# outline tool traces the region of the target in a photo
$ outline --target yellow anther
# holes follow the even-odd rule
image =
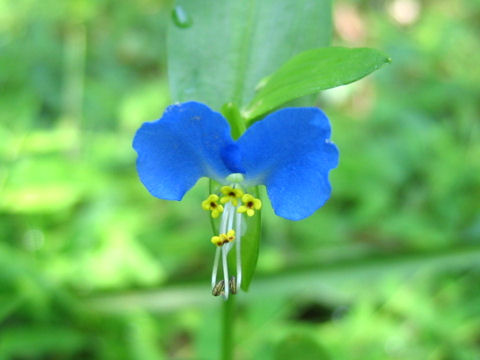
[[[235,232],[232,228],[232,230],[229,230],[226,235],[226,238],[228,242],[233,242],[235,239]]]
[[[225,195],[221,197],[220,201],[223,205],[224,204],[230,201],[232,202],[233,206],[237,206],[238,202],[238,199],[242,197],[243,196],[243,192],[242,190],[238,188],[234,188],[230,186],[224,186],[221,188],[221,192]]]
[[[235,232],[234,230],[230,230],[225,234],[219,234],[218,236],[214,236],[211,238],[211,242],[215,245],[218,246],[222,246],[227,243],[232,242],[235,240]]]
[[[256,198],[249,194],[246,194],[242,196],[242,201],[243,205],[239,206],[237,211],[240,213],[245,213],[249,216],[253,216],[255,214],[255,210],[260,210],[262,206],[262,204],[261,200]]]
[[[202,202],[202,208],[205,210],[210,210],[212,218],[217,218],[223,211],[223,206],[219,204],[218,205],[219,196],[215,194],[210,194],[207,199]]]
[[[221,236],[213,236],[211,237],[211,241],[214,245],[218,246],[222,246],[223,244],[223,239],[222,241]]]

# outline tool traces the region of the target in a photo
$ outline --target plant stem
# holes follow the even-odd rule
[[[234,324],[235,319],[234,315],[235,309],[235,303],[234,296],[231,295],[227,300],[223,302],[222,307],[222,315],[221,338],[221,360],[233,360],[233,352]]]

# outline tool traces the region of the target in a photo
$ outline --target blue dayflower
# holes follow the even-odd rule
[[[205,210],[212,210],[212,218],[222,214],[218,236],[212,237],[212,242],[218,246],[212,278],[212,288],[228,297],[228,292],[241,284],[240,240],[244,225],[242,219],[245,215],[250,216],[261,207],[261,201],[244,191],[251,186],[264,184],[276,215],[292,220],[299,220],[310,216],[330,198],[331,189],[328,177],[329,171],[338,165],[338,150],[330,140],[330,124],[325,114],[319,108],[284,108],[269,115],[254,124],[236,141],[232,139],[229,124],[223,116],[203,104],[194,101],[169,106],[159,120],[144,123],[135,135],[133,146],[138,154],[137,169],[141,181],[153,196],[169,200],[181,200],[186,192],[202,177],[209,177],[223,185],[220,196],[212,193],[202,204]],[[237,244],[237,278],[232,283],[227,274],[226,257],[235,239]],[[220,252],[222,247],[224,278],[219,286],[216,282],[216,275]]]

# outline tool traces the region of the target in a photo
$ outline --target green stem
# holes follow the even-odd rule
[[[222,310],[221,343],[221,360],[233,360],[234,348],[233,349],[234,327],[234,322],[235,301],[234,296],[231,295],[227,300],[223,302],[222,306]]]
[[[235,104],[231,103],[227,103],[222,106],[221,112],[223,116],[227,119],[230,125],[232,138],[236,140],[245,132],[246,128],[245,123],[245,119],[243,119],[238,109]]]

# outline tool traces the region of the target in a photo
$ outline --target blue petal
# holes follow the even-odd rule
[[[269,115],[263,120],[252,125],[237,142],[241,153],[242,164],[245,170],[245,180],[250,183],[265,184],[273,209],[277,215],[292,220],[299,220],[309,216],[325,203],[331,194],[331,189],[328,177],[329,170],[336,167],[338,163],[338,151],[335,145],[329,141],[330,133],[330,125],[327,117],[322,111],[316,108],[286,108]]]
[[[194,102],[188,102],[168,107],[161,118],[157,121],[144,123],[136,133],[133,143],[133,148],[138,152],[137,165],[137,171],[142,182],[151,194],[159,198],[170,200],[181,200],[186,191],[192,187],[200,177],[207,176],[219,180],[225,177],[232,172],[225,164],[222,158],[223,149],[231,146],[235,146],[230,134],[230,128],[223,116],[200,103]]]
[[[223,148],[221,156],[228,169],[231,170],[231,173],[244,173],[245,171],[241,164],[241,155],[239,147],[236,143],[231,143],[233,144],[228,145]]]

